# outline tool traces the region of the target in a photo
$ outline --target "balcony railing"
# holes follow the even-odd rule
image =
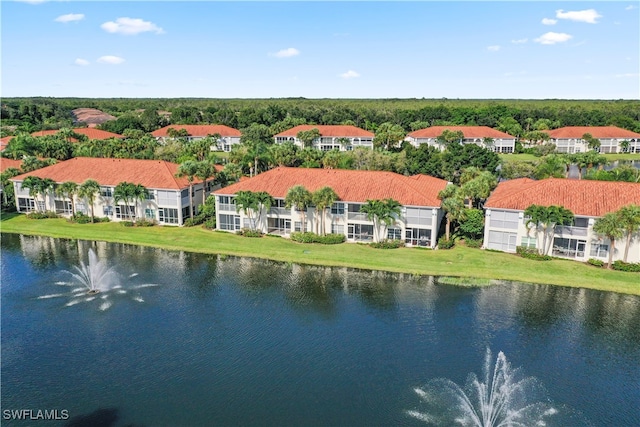
[[[271,207],[270,211],[269,209],[269,214],[272,215],[279,215],[277,216],[286,215],[291,215],[291,209],[280,207]]]
[[[347,216],[348,220],[367,221],[369,221],[366,214],[365,213],[355,212],[348,212]]]
[[[219,206],[219,210],[221,211],[232,212],[236,212],[236,205],[234,204],[226,204],[220,203]]]
[[[560,234],[564,236],[568,235],[569,236],[587,236],[588,229],[584,227],[566,226],[559,226],[555,227],[555,234]]]

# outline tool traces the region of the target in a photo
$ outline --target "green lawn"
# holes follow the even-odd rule
[[[342,266],[426,275],[435,275],[499,279],[588,288],[640,295],[640,282],[638,274],[599,269],[582,263],[565,260],[541,261],[528,260],[510,254],[460,247],[450,250],[433,251],[415,248],[404,248],[388,250],[374,249],[365,245],[351,244],[329,245],[301,244],[279,237],[247,238],[228,233],[208,231],[200,227],[186,228],[157,226],[136,228],[126,227],[119,223],[81,224],[70,223],[63,219],[29,220],[23,215],[5,214],[0,222],[0,231],[5,232],[126,243],[205,253],[225,254],[329,266]]]

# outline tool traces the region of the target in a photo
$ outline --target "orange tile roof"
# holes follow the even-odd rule
[[[88,179],[94,179],[101,185],[114,186],[121,182],[128,182],[142,185],[150,189],[171,189],[176,190],[186,188],[189,184],[186,178],[176,178],[175,174],[178,169],[178,165],[170,162],[154,160],[93,158],[77,157],[57,164],[20,175],[11,180],[21,181],[28,176],[37,176],[43,178],[50,178],[58,183],[69,181],[81,183]]]
[[[168,129],[177,129],[175,130],[185,129],[190,136],[201,137],[205,137],[208,135],[219,134],[223,137],[240,137],[242,133],[238,130],[224,125],[169,125],[151,133],[152,136],[157,137],[168,137]]]
[[[365,130],[351,125],[300,125],[287,130],[286,130],[275,135],[277,137],[281,136],[284,137],[293,137],[297,136],[298,132],[311,130],[315,128],[320,132],[321,136],[328,137],[367,137],[374,138],[374,133]]]
[[[9,168],[13,168],[20,169],[22,162],[22,160],[15,160],[7,158],[0,158],[0,172],[4,172],[5,170]]]
[[[497,208],[523,211],[532,204],[547,206],[555,205],[565,207],[577,215],[599,217],[607,213],[616,211],[623,206],[631,204],[640,205],[640,184],[636,183],[616,182],[551,178],[538,181],[525,178],[501,182],[485,203],[484,208]]]
[[[5,136],[7,137],[0,138],[0,151],[2,151],[7,147],[9,143],[14,137],[15,136]]]
[[[353,202],[364,202],[369,199],[379,199],[392,198],[404,205],[413,206],[426,206],[439,207],[441,203],[436,196],[447,185],[447,181],[424,175],[419,175],[408,177],[391,172],[377,171],[366,171],[331,169],[315,169],[279,167],[216,191],[215,194],[231,195],[241,191],[265,191],[277,198],[284,198],[290,188],[296,185],[302,185],[312,192],[326,186],[332,187],[341,200]]]
[[[71,130],[75,131],[74,132],[82,135],[86,135],[90,140],[103,140],[107,139],[116,138],[123,139],[124,137],[122,135],[102,130],[94,128],[76,128]],[[31,135],[36,137],[49,135],[53,135],[57,134],[60,130],[45,130],[32,133]]]
[[[548,131],[546,131],[552,139],[582,138],[585,133],[589,133],[595,138],[640,138],[640,133],[634,132],[614,126],[574,126],[572,127],[564,127]]]
[[[436,138],[442,134],[444,130],[457,131],[462,131],[465,138],[483,138],[488,137],[496,139],[514,139],[515,137],[508,134],[486,126],[434,126],[414,131],[408,134],[409,137],[416,138]]]

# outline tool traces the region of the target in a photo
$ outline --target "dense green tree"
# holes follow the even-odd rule
[[[387,122],[386,122],[379,125],[376,130],[375,136],[373,140],[373,144],[375,148],[380,148],[388,150],[393,147],[395,147],[403,140],[406,135],[405,130],[399,125]]]
[[[451,225],[453,221],[459,221],[464,219],[465,210],[464,203],[464,197],[459,187],[455,185],[448,185],[438,193],[438,199],[442,201],[442,207],[445,212],[446,225],[445,234],[446,240],[450,240],[451,230]]]
[[[484,215],[481,209],[466,209],[462,216],[465,220],[460,221],[459,229],[463,236],[470,239],[476,240],[482,238],[484,231]]]
[[[446,128],[436,139],[438,144],[448,148],[451,144],[456,143],[461,143],[464,138],[464,135],[462,131],[453,131]]]
[[[202,180],[203,191],[202,194],[202,204],[204,205],[206,202],[206,196],[207,180],[210,178],[215,177],[216,173],[216,170],[214,165],[208,161],[204,160],[197,163],[197,169],[195,175],[196,178]]]
[[[6,169],[0,175],[0,184],[3,197],[3,207],[10,208],[15,208],[15,196],[13,183],[8,180],[23,173],[20,169],[11,167]]]
[[[249,220],[251,230],[256,230],[257,226],[258,216],[260,212],[260,203],[257,196],[257,193],[250,191],[238,191],[235,196],[234,201],[235,199],[236,211],[238,212],[242,210]]]
[[[272,161],[272,165],[277,166],[282,166],[293,167],[298,165],[300,160],[298,155],[300,150],[298,148],[292,141],[288,141],[283,143],[278,144],[274,144],[269,147],[269,157]]]
[[[304,148],[312,148],[314,140],[319,139],[321,136],[320,132],[316,127],[311,129],[298,132],[296,136],[298,140],[302,142]]]
[[[136,184],[131,183],[124,181],[119,183],[115,186],[113,194],[113,198],[114,204],[118,205],[120,201],[124,202],[124,209],[126,210],[126,214],[130,221],[134,221],[134,216],[131,207],[131,203],[136,201]],[[125,214],[125,213],[121,211],[121,216]]]

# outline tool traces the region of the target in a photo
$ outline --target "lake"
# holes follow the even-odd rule
[[[504,353],[511,364],[546,390],[546,402],[560,413],[547,425],[640,426],[640,297],[581,289],[496,281],[472,281],[282,263],[253,259],[177,252],[127,245],[2,234],[2,333],[1,340],[3,425],[34,425],[34,421],[8,420],[5,410],[67,410],[69,420],[47,421],[45,425],[142,426],[353,426],[427,425],[407,412],[427,410],[416,389],[439,377],[463,385],[471,372],[481,375],[487,350]],[[88,296],[73,274],[80,265],[89,266],[88,251],[93,250],[102,266],[118,273],[112,289]]]

